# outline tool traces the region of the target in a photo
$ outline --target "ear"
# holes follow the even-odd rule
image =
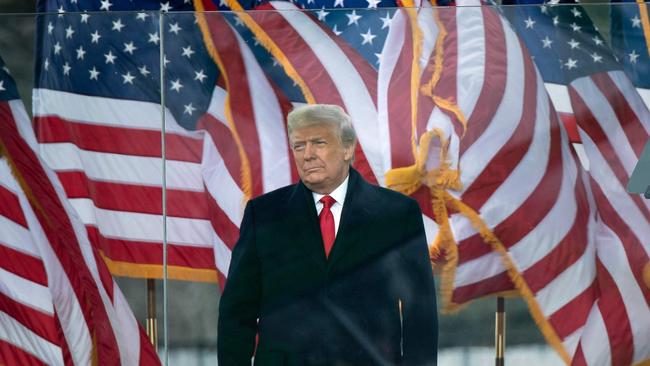
[[[347,162],[351,160],[354,154],[355,144],[351,144],[350,146],[344,146],[344,160]]]

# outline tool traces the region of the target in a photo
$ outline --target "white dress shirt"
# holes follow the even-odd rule
[[[344,201],[346,196],[348,186],[349,174],[344,181],[333,191],[329,194],[336,202],[332,205],[330,209],[333,215],[335,224],[335,235],[338,231],[339,225]],[[323,207],[323,203],[319,202],[321,198],[325,196],[325,195],[312,192],[313,197],[316,205],[317,213],[319,216]]]

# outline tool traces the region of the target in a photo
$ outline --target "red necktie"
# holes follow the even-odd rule
[[[330,209],[333,204],[336,203],[336,200],[330,196],[326,195],[319,200],[323,205],[322,209],[319,216],[320,226],[326,256],[328,256],[332,248],[335,238],[335,228],[334,217]]]

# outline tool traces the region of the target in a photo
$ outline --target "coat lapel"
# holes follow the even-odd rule
[[[293,233],[293,241],[296,245],[305,246],[309,254],[315,262],[320,264],[325,269],[327,260],[325,256],[316,209],[311,192],[300,181],[296,186],[289,200],[287,213],[285,216],[288,227]]]
[[[368,185],[355,169],[350,169],[350,177],[349,184],[344,203],[338,230],[333,248],[327,261],[329,270],[352,248],[362,242],[366,227],[372,214],[372,210],[374,199],[373,195],[369,193]]]

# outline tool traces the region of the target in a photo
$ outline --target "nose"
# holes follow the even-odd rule
[[[312,145],[310,142],[306,143],[304,151],[304,159],[307,160],[313,160],[315,157],[315,153],[314,155],[315,150]]]

